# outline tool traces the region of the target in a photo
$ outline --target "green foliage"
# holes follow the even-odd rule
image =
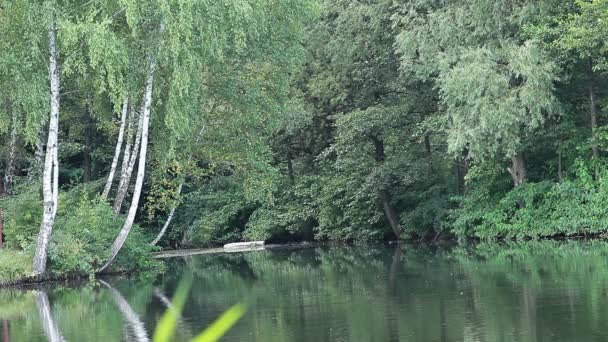
[[[122,225],[122,220],[116,218],[110,206],[96,195],[90,197],[82,191],[72,190],[69,198],[64,199],[70,209],[69,213],[59,212],[56,221],[56,230],[49,251],[50,271],[58,274],[75,273],[92,273],[108,258],[109,248]],[[122,252],[119,256],[114,266],[116,270],[130,271],[138,269],[148,269],[154,266],[155,262],[151,259],[151,252],[155,249],[147,244],[148,238],[143,234],[138,226],[134,226]]]
[[[175,225],[181,227],[183,233],[187,234],[188,243],[200,246],[207,246],[221,244],[233,241],[238,241],[241,237],[241,233],[244,229],[247,217],[251,211],[252,203],[247,201],[242,183],[234,176],[225,175],[213,177],[208,184],[201,185],[200,189],[188,193],[185,197],[184,203],[176,214],[176,220]]]
[[[578,179],[557,183],[549,182],[527,183],[503,194],[491,195],[489,188],[482,187],[473,194],[465,198],[462,207],[453,212],[455,219],[453,223],[454,230],[460,238],[473,237],[485,240],[510,239],[534,239],[559,236],[579,236],[598,235],[605,232],[608,213],[604,205],[608,199],[606,181],[593,182],[592,168],[579,162]]]
[[[96,186],[87,185],[76,187],[60,193],[60,201],[63,205],[58,212],[49,251],[50,272],[57,275],[70,274],[92,274],[101,263],[106,260],[109,253],[109,247],[122,224],[122,217],[116,218],[111,207],[98,196]],[[24,250],[15,256],[15,267],[19,267],[23,255],[31,256],[40,224],[40,197],[38,185],[22,187],[17,195],[3,199],[6,204],[4,212],[6,222],[5,235],[6,244],[12,250],[19,249]],[[130,271],[137,269],[149,269],[159,265],[150,257],[155,248],[148,245],[148,237],[144,235],[139,226],[135,226],[125,245],[124,253],[119,256],[115,265],[117,270]],[[28,261],[28,267],[31,268],[31,257]]]
[[[0,205],[2,206],[4,214],[4,227],[3,232],[8,247],[15,249],[25,249],[35,242],[41,222],[41,209],[40,205],[41,199],[40,186],[37,184],[29,186],[23,186],[16,190],[17,195],[9,197],[0,198]]]
[[[32,272],[32,259],[33,255],[29,252],[6,248],[0,250],[0,284],[3,283],[14,282],[24,278],[30,276]]]

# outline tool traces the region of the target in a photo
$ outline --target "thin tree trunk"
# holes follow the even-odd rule
[[[46,271],[47,250],[52,231],[57,208],[58,190],[58,158],[57,154],[58,134],[59,106],[60,97],[59,92],[60,88],[59,77],[59,72],[57,64],[57,52],[55,40],[55,23],[53,19],[49,32],[49,50],[50,54],[49,63],[49,72],[51,95],[49,130],[43,174],[43,216],[34,256],[33,267],[33,271],[34,275],[43,275]]]
[[[511,158],[512,162],[512,166],[507,169],[512,176],[513,182],[515,187],[519,186],[526,182],[527,178],[527,168],[524,153],[522,152],[518,152]]]
[[[289,151],[287,155],[287,159],[288,175],[289,183],[292,187],[295,183],[295,180],[294,175],[292,158],[291,153],[291,151]]]
[[[128,110],[128,96],[125,96],[123,103],[121,115],[121,122],[113,159],[111,166],[110,172],[103,191],[102,196],[104,200],[108,197],[112,184],[118,162],[120,155],[122,147],[125,127]]]
[[[3,208],[0,208],[0,248],[1,250],[4,246],[3,245],[3,225],[4,219]]]
[[[124,182],[127,172],[131,154],[134,153],[133,148],[133,142],[136,136],[136,132],[135,124],[139,122],[138,118],[133,106],[132,104],[131,109],[128,115],[127,138],[126,145],[124,150],[123,159],[121,163],[121,168],[118,188],[121,188],[120,182]]]
[[[148,145],[148,132],[150,117],[152,102],[152,95],[154,76],[156,67],[155,58],[149,55],[149,68],[145,88],[142,112],[142,130],[138,169],[135,186],[130,206],[125,223],[111,247],[111,255],[107,262],[100,268],[98,272],[102,272],[109,267],[124,244],[132,227],[137,210],[145,173],[147,149]],[[161,23],[161,32],[164,27]]]
[[[122,295],[119,291],[106,282],[100,279],[99,282],[105,286],[109,289],[113,297],[115,302],[122,314],[127,323],[132,329],[135,336],[137,342],[145,342],[150,341],[144,324],[139,316],[133,309],[128,302]]]
[[[562,157],[562,153],[561,149],[558,149],[558,180],[561,184],[563,181],[563,174]]]
[[[397,239],[400,239],[402,232],[402,228],[399,221],[399,215],[396,209],[392,206],[390,192],[386,189],[382,189],[379,191],[379,195],[386,218],[390,225]],[[380,163],[384,163],[385,159],[384,144],[382,140],[377,138],[371,138],[375,146],[375,158],[376,162]]]
[[[83,118],[85,123],[84,136],[85,139],[83,152],[82,156],[83,160],[83,182],[87,182],[91,181],[92,177],[92,162],[91,158],[92,144],[92,121],[90,109],[90,103],[87,106],[87,111],[84,118]]]
[[[458,157],[454,160],[454,171],[456,179],[457,185],[457,189],[460,194],[464,193],[465,182],[462,164],[462,158]]]
[[[15,173],[16,153],[18,136],[17,131],[18,122],[16,113],[12,112],[12,121],[11,136],[9,146],[9,152],[8,161],[5,174],[4,189],[5,194],[11,194],[13,189]],[[11,109],[10,103],[8,107],[10,111]]]
[[[430,138],[430,134],[426,133],[424,137],[424,141],[425,149],[429,158],[432,156],[432,150]]]
[[[380,193],[380,197],[385,215],[397,239],[400,239],[402,233],[402,229],[399,220],[399,216],[395,208],[391,205],[390,193],[386,190],[382,190]]]
[[[61,342],[65,340],[61,333],[57,324],[52,316],[51,310],[47,293],[43,290],[41,291],[36,291],[35,296],[35,300],[44,332],[49,342]]]
[[[597,120],[597,108],[595,90],[595,82],[593,70],[593,61],[590,57],[588,60],[588,75],[589,81],[588,86],[590,106],[590,122],[592,133],[592,149],[593,157],[595,161],[595,179],[599,181],[599,167],[598,163],[599,159],[599,148],[596,140]]]
[[[137,133],[136,134],[135,142],[131,151],[129,154],[128,162],[121,177],[117,191],[114,204],[114,211],[115,215],[119,214],[125,197],[128,191],[131,178],[134,167],[138,156],[142,138],[143,128],[144,112],[142,107],[142,112],[139,116]]]
[[[168,227],[171,222],[177,207],[177,205],[174,205],[171,210],[167,219],[167,220],[163,226],[163,227],[157,236],[157,237],[149,244],[153,246],[157,244],[161,239],[164,235]],[[181,193],[183,185],[183,181],[179,186],[178,189],[177,195],[178,197]]]

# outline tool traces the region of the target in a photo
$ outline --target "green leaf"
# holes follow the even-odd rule
[[[206,329],[200,334],[191,341],[195,342],[211,342],[219,340],[239,319],[243,316],[246,311],[245,305],[239,303],[233,306],[219,317],[213,324]]]
[[[177,321],[178,318],[182,310],[190,289],[192,281],[192,277],[188,274],[180,283],[172,301],[172,305],[162,316],[154,332],[153,339],[154,342],[163,342],[170,341],[174,333]]]

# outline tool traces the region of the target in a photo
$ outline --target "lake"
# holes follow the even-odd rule
[[[144,341],[151,339],[155,326],[184,275],[191,274],[193,281],[188,299],[177,326],[175,341],[188,341],[235,303],[246,303],[247,313],[225,337],[223,341],[482,341],[608,341],[608,242],[541,241],[536,242],[497,244],[480,244],[466,247],[384,246],[321,247],[192,256],[167,259],[167,272],[159,276],[144,278],[108,277],[101,281],[55,285],[28,291],[12,289],[0,289],[0,327],[4,341],[41,341],[61,337],[68,341]]]

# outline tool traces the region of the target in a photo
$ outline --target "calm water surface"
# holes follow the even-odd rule
[[[569,241],[445,248],[404,246],[370,247],[327,247],[182,257],[168,260],[168,273],[150,280],[116,278],[80,285],[57,285],[38,291],[0,290],[0,338],[6,341],[44,341],[60,334],[66,341],[145,341],[150,340],[156,324],[184,274],[192,272],[194,280],[189,298],[177,328],[176,342],[189,340],[234,303],[248,302],[248,312],[223,341],[492,341],[608,341],[608,244],[603,242],[577,242]]]

